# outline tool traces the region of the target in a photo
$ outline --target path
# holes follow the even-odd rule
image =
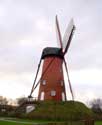
[[[27,124],[32,124],[30,125],[34,124],[32,125],[39,125],[43,123],[40,123],[31,122],[19,121],[15,120],[11,119],[13,120],[5,118],[0,118],[0,121],[3,121],[16,123]]]

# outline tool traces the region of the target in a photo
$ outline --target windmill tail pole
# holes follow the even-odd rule
[[[32,91],[32,92],[36,89],[39,84],[41,79],[45,74],[55,59],[54,57],[49,63],[45,70],[44,71],[41,77],[37,83],[34,87]]]
[[[64,57],[64,62],[67,75],[68,79],[69,86],[72,97],[73,102],[74,100],[74,96],[71,84],[69,77],[69,75],[68,68]]]
[[[39,84],[41,79],[45,74],[55,59],[54,57],[49,63],[42,75],[40,79],[38,81],[36,85],[35,84],[36,80],[39,70],[41,63],[41,59],[40,61],[36,75],[32,89],[29,97],[32,97],[32,94]]]
[[[36,74],[33,84],[30,94],[28,97],[31,98],[32,96],[32,95],[36,81],[39,71],[41,63],[42,60],[40,58],[40,62],[39,62]]]

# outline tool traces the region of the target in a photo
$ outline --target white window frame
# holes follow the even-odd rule
[[[40,99],[42,101],[43,101],[45,96],[45,92],[43,92],[45,91],[41,92]]]
[[[56,91],[55,90],[51,90],[51,96],[56,96]]]
[[[66,93],[62,92],[62,101],[65,101],[65,94]]]
[[[42,85],[46,85],[46,80],[42,80]]]

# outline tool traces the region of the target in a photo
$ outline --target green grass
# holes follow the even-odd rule
[[[4,120],[0,120],[0,125],[32,125],[36,123],[38,124],[39,123],[40,124],[40,123],[46,123],[47,121],[44,122],[44,121],[41,121],[39,120],[38,122],[36,119],[34,122],[33,120],[24,120],[24,119],[22,120],[22,119],[4,119]],[[6,121],[5,121],[6,120]]]
[[[67,125],[65,124],[67,123],[62,123],[60,122],[47,124],[43,123],[39,123],[39,124],[37,122],[37,124],[33,122],[31,123],[26,124],[28,123],[18,123],[20,122],[17,123],[4,121],[0,121],[0,125]],[[81,123],[76,122],[78,123],[75,122],[70,122],[68,123],[66,124],[68,125],[84,125]]]
[[[19,121],[15,123],[16,122],[0,121],[0,125],[38,125],[39,124],[39,125],[45,125],[45,123],[43,122],[41,123],[40,122],[36,124],[36,122],[32,122],[32,123],[19,123]],[[50,123],[50,124],[48,124],[48,125],[66,125],[66,123],[57,122],[57,123]],[[75,122],[71,123],[71,125],[84,125],[80,123],[75,123]],[[67,125],[70,125],[70,121],[69,124],[67,124]],[[46,125],[47,125],[47,124]]]
[[[96,120],[95,125],[102,125],[102,121],[97,121]]]
[[[42,125],[43,124],[44,125],[50,123],[54,123],[56,122],[55,121],[41,120],[34,120],[24,119],[14,118],[0,117],[0,125],[37,125],[35,124],[39,125],[37,124]],[[56,123],[61,123],[63,122],[58,122],[58,120]]]
[[[38,124],[39,122],[39,124],[42,123],[48,123],[50,121],[38,120],[33,120],[25,119],[11,118],[6,118],[0,117],[0,125],[32,125],[36,123]]]
[[[30,124],[26,124],[16,123],[8,122],[0,121],[0,125],[28,125]]]
[[[10,121],[0,121],[0,125],[34,125],[34,124],[36,125],[35,123],[37,123],[38,124],[39,123],[39,125],[43,123],[48,123],[48,121],[42,121],[42,120],[39,120],[39,121],[38,120],[34,120],[34,121],[33,120],[26,120],[26,119],[25,120],[24,119],[23,120],[22,119],[10,119],[13,120],[13,122],[10,122]],[[97,121],[95,122],[95,125],[102,125],[102,121]],[[74,121],[71,125],[84,125],[82,123],[77,123],[77,122],[75,123]],[[58,123],[58,125],[64,125],[64,124],[61,123],[61,122],[57,122]],[[25,123],[20,123],[20,122],[25,122]],[[69,124],[67,124],[67,125],[70,125],[70,121]],[[49,123],[51,123],[51,121]],[[43,125],[45,125],[45,124],[43,124]],[[51,124],[54,125],[54,124]],[[6,119],[7,120],[7,119]],[[15,121],[16,121],[16,122]],[[65,125],[66,125],[66,124]]]

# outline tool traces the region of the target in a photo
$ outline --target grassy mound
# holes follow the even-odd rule
[[[39,102],[36,107],[36,109],[28,114],[27,115],[26,117],[32,119],[36,119],[51,120],[65,120],[63,121],[68,120],[81,120],[87,118],[92,117],[92,111],[83,104],[84,103],[78,102],[69,101],[65,102]]]

